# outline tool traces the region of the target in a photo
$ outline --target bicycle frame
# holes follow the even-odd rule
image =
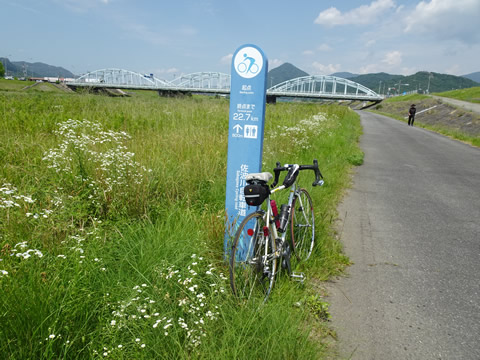
[[[287,264],[288,272],[291,273],[290,262],[289,258],[290,252],[286,253],[288,254],[283,253],[286,242],[287,230],[285,230],[279,237],[279,231],[275,225],[272,206],[270,201],[271,199],[271,195],[279,191],[286,189],[285,185],[281,185],[271,190],[271,192],[267,199],[267,210],[264,215],[265,223],[268,224],[268,230],[270,235],[274,238],[276,246],[275,253],[275,258],[280,258],[285,255],[287,255]],[[298,194],[298,186],[296,180],[289,188],[290,193],[287,204],[291,210],[293,201]],[[287,229],[290,223],[290,215],[288,218],[285,228]],[[268,250],[265,246],[265,256],[264,261],[268,256]]]

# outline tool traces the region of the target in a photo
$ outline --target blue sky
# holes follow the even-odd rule
[[[423,70],[460,75],[480,71],[480,0],[297,0],[246,0],[242,1],[216,0],[135,0],[0,0],[1,28],[0,57],[7,57],[13,61],[42,62],[63,67],[77,74],[104,68],[121,68],[142,73],[154,73],[156,77],[171,80],[176,76],[199,71],[215,71],[229,73],[232,53],[241,45],[250,43],[261,47],[269,59],[270,70],[287,61],[310,74],[327,74],[344,71],[360,74],[378,72],[408,75]]]

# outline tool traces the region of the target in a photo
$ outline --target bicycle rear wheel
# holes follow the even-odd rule
[[[275,246],[275,242],[270,234],[264,219],[264,212],[260,211],[248,215],[242,222],[236,232],[232,249],[230,261],[230,282],[233,293],[240,299],[245,301],[251,298],[263,297],[264,301],[266,301],[273,287],[276,267]]]
[[[314,244],[315,230],[314,214],[313,203],[309,194],[305,189],[301,188],[298,192],[298,196],[295,197],[292,204],[291,214],[290,229],[293,253],[292,260],[297,260],[297,262],[306,261],[310,256],[312,252]]]

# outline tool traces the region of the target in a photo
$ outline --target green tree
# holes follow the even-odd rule
[[[0,62],[0,77],[4,77],[5,73],[5,70],[2,62]]]

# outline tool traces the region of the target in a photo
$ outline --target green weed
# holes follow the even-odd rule
[[[129,98],[112,98],[88,94],[28,93],[9,91],[0,93],[0,259],[0,352],[7,358],[77,358],[152,359],[233,358],[238,359],[321,358],[324,346],[310,339],[311,327],[305,325],[309,309],[294,309],[292,305],[304,296],[304,290],[285,278],[279,281],[268,303],[260,309],[252,306],[239,306],[230,293],[227,267],[223,259],[223,213],[225,190],[229,101],[206,97],[167,99],[150,94],[133,92]],[[349,181],[348,169],[360,156],[357,143],[361,130],[357,115],[347,108],[314,104],[284,103],[267,107],[263,171],[271,171],[276,162],[310,164],[316,157],[326,181],[322,188],[312,188],[313,173],[299,180],[312,193],[317,221],[316,247],[311,261],[301,268],[311,277],[325,279],[341,270],[347,261],[332,234],[337,203]]]
[[[451,98],[475,103],[480,103],[480,87],[475,87],[471,88],[463,89],[449,91],[441,93],[435,93],[435,95]]]

